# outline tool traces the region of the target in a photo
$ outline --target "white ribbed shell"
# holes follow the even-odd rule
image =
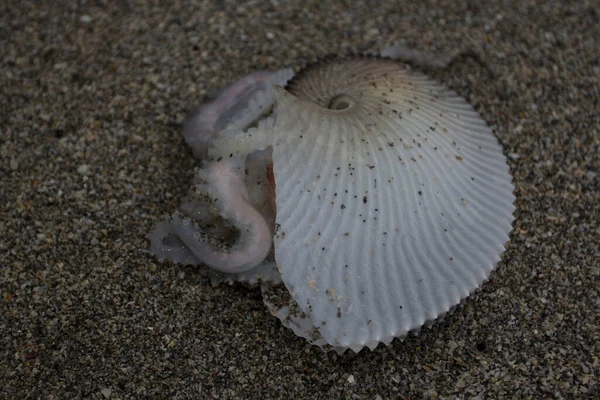
[[[298,305],[310,318],[324,340],[334,347],[359,350],[365,345],[373,348],[380,342],[388,342],[437,318],[470,294],[486,279],[500,258],[512,228],[514,201],[512,179],[500,145],[482,119],[465,100],[422,74],[416,73],[399,63],[380,59],[358,58],[347,60],[332,60],[303,72],[290,83],[288,91],[278,88],[273,133],[273,168],[276,185],[276,213],[275,258],[285,284]],[[332,104],[348,103],[349,107],[342,110],[327,109]]]

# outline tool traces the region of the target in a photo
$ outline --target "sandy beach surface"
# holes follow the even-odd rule
[[[402,1],[388,2],[248,1],[151,2],[115,0],[37,2],[8,0],[0,3],[0,399],[68,399],[255,399],[600,398],[600,3],[596,1]],[[254,70],[275,70],[329,54],[378,49],[397,41],[419,50],[442,54],[465,48],[478,50],[494,74],[470,57],[459,58],[447,68],[423,70],[464,96],[481,114],[505,148],[516,188],[516,222],[507,249],[491,280],[438,325],[374,351],[325,353],[293,334],[268,313],[258,289],[212,285],[193,268],[160,263],[148,252],[147,235],[163,215],[172,213],[187,190],[197,162],[180,135],[183,118],[196,105],[211,98],[217,89]]]

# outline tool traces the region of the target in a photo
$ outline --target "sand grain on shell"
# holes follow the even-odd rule
[[[0,340],[0,396],[10,398],[257,398],[358,398],[593,398],[598,392],[600,345],[599,285],[600,279],[600,115],[599,7],[594,3],[560,4],[480,2],[454,3],[444,8],[415,1],[379,4],[357,1],[351,5],[305,7],[305,2],[258,2],[245,5],[204,2],[156,6],[126,1],[65,2],[57,5],[11,1],[0,6]],[[508,250],[492,280],[441,324],[389,347],[355,355],[324,354],[281,326],[262,304],[259,290],[211,286],[193,269],[158,263],[148,252],[145,237],[162,215],[172,213],[187,190],[195,163],[179,132],[185,113],[224,84],[259,68],[276,69],[327,54],[383,47],[397,40],[422,51],[453,51],[462,46],[475,46],[495,68],[495,78],[473,60],[462,57],[444,71],[424,71],[455,89],[477,108],[506,148],[517,188],[517,221]]]

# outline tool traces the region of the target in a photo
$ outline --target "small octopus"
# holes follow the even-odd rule
[[[347,57],[330,57],[300,69],[298,73],[290,68],[274,72],[253,72],[222,91],[212,102],[198,106],[184,124],[183,136],[203,166],[196,169],[192,186],[175,215],[165,217],[148,237],[157,259],[198,266],[215,281],[260,283],[267,306],[284,324],[319,347],[341,351],[391,342],[445,314],[486,280],[500,257],[512,227],[514,204],[512,180],[500,145],[480,116],[458,95],[404,64],[443,68],[467,52],[435,57],[397,44],[378,53]],[[273,294],[272,287],[284,282],[284,295]]]

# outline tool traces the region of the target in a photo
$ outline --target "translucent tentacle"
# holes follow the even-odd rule
[[[463,57],[472,58],[488,71],[491,76],[497,75],[495,68],[489,63],[485,59],[484,55],[479,51],[472,47],[467,47],[459,49],[453,52],[439,53],[432,53],[413,49],[396,42],[393,46],[383,48],[379,54],[380,56],[400,61],[405,63],[427,68],[437,68],[441,69],[446,68],[458,59]]]
[[[250,128],[246,132],[239,130],[233,130],[227,129],[215,135],[208,151],[208,159],[213,160],[226,159],[235,156],[248,154],[255,151],[264,150],[273,144],[273,134],[274,118],[270,117],[259,121],[258,126],[254,128]]]
[[[397,43],[392,46],[381,49],[380,56],[407,63],[414,64],[424,67],[443,68],[447,67],[456,56],[454,53],[448,53],[438,54],[421,51],[413,49],[401,44]]]
[[[173,217],[165,216],[163,220],[157,224],[156,229],[146,236],[150,241],[151,245],[150,247],[152,251],[157,257],[160,262],[167,259],[175,263],[186,265],[197,265],[199,262],[184,244],[179,240],[175,234],[173,219]]]
[[[154,252],[174,261],[189,260],[189,252],[200,262],[223,273],[238,273],[250,270],[260,264],[267,257],[272,245],[272,232],[264,217],[249,203],[249,199],[244,180],[244,158],[235,158],[220,162],[211,163],[201,171],[215,201],[215,206],[221,216],[229,221],[233,226],[239,230],[239,237],[231,248],[227,250],[218,250],[203,237],[200,227],[190,219],[173,216],[168,222],[168,226],[161,225],[156,231],[149,235]],[[171,243],[164,243],[168,235],[174,236],[185,248],[178,245],[172,246],[173,239],[169,239]]]
[[[241,79],[221,92],[212,102],[198,106],[187,119],[184,124],[183,135],[186,141],[192,148],[196,157],[206,159],[208,147],[216,133],[228,128],[232,131],[239,131],[244,130],[254,123],[260,118],[269,113],[273,105],[274,100],[272,92],[272,84],[284,85],[294,74],[293,69],[289,68],[275,72],[255,72]]]

